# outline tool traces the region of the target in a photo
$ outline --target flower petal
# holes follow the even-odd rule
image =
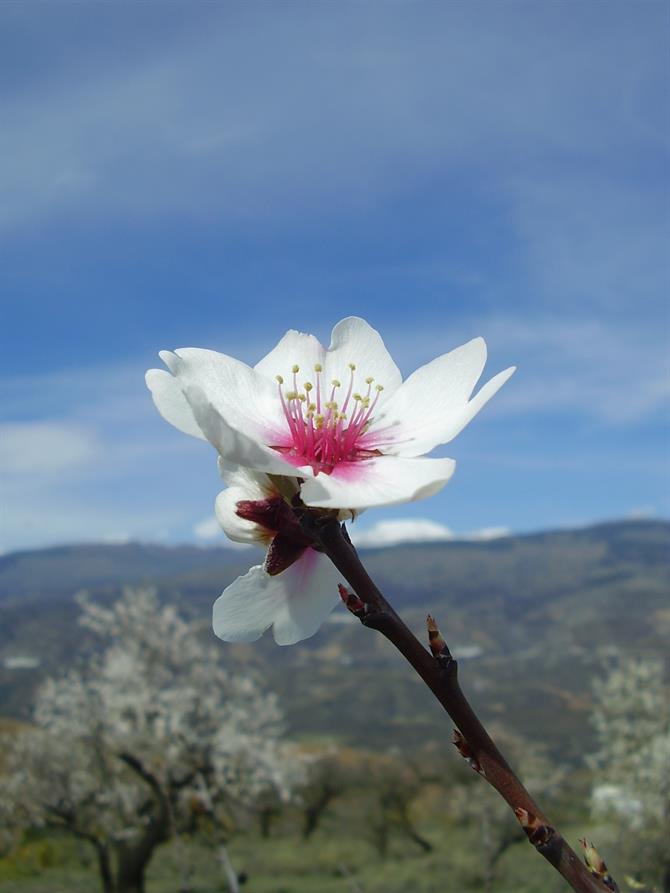
[[[307,505],[324,508],[339,509],[343,508],[354,509],[400,504],[421,499],[435,494],[450,480],[455,468],[455,461],[448,458],[436,459],[381,456],[377,458],[337,465],[331,475],[320,474],[315,478],[305,481],[301,489],[301,497]]]
[[[236,507],[238,502],[252,498],[265,499],[264,495],[249,497],[249,491],[240,487],[231,486],[218,494],[215,504],[215,514],[220,525],[228,538],[235,542],[255,544],[268,544],[272,537],[272,533],[264,529],[261,525],[238,516],[236,512]]]
[[[151,369],[146,374],[145,378],[147,386],[151,392],[153,400],[162,417],[181,431],[204,440],[207,439],[198,425],[180,384],[170,373],[159,369]]]
[[[313,475],[310,468],[297,468],[283,460],[278,452],[265,445],[264,441],[259,441],[230,425],[212,404],[203,389],[197,385],[187,387],[185,393],[196,420],[209,442],[213,444],[225,461],[259,471],[292,477],[300,476],[307,477]]]
[[[512,367],[500,373],[483,386],[473,399],[468,400],[486,362],[486,346],[483,339],[477,338],[419,368],[402,385],[384,405],[382,414],[370,431],[369,444],[385,453],[412,457],[426,454],[437,445],[451,441],[474,417],[516,370]]]
[[[278,374],[283,376],[288,380],[293,366],[297,364],[300,368],[300,384],[307,378],[312,378],[315,364],[325,365],[326,350],[314,335],[299,332],[295,330],[288,330],[278,344],[253,368],[259,373],[273,381]]]
[[[238,642],[249,642],[257,640],[268,627],[273,626],[275,641],[281,645],[293,644],[314,634],[339,600],[337,584],[341,578],[329,560],[325,556],[308,549],[302,557],[285,571],[276,576],[269,576],[261,566],[256,566],[225,589],[213,606],[213,628],[216,635],[225,641]]]
[[[196,386],[202,391],[213,408],[228,424],[252,438],[264,443],[274,443],[277,437],[286,434],[287,427],[278,395],[277,384],[239,360],[214,351],[195,348],[179,348],[173,355],[165,354],[163,358],[181,385],[188,399],[189,388]]]
[[[337,323],[332,331],[331,344],[327,355],[325,369],[327,382],[334,378],[340,380],[344,386],[349,381],[350,373],[349,364],[354,363],[356,367],[355,385],[357,390],[363,390],[365,377],[372,377],[376,384],[381,384],[384,388],[384,399],[389,396],[400,387],[402,380],[401,373],[387,350],[379,333],[364,320],[357,317],[348,317]]]

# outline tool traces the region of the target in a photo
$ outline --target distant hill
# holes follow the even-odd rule
[[[93,544],[61,546],[37,550],[14,552],[0,557],[0,600],[25,596],[35,597],[60,596],[78,589],[113,585],[136,584],[187,572],[212,568],[218,570],[245,562],[239,551],[223,548],[201,548],[194,546],[168,546],[138,543],[122,544]]]
[[[426,611],[435,614],[450,644],[464,656],[461,676],[465,687],[490,721],[504,721],[530,736],[539,737],[564,757],[577,759],[588,742],[589,679],[611,661],[616,649],[629,653],[666,653],[670,642],[670,523],[657,521],[605,523],[584,529],[553,531],[486,542],[446,542],[404,545],[362,552],[366,566],[383,591],[422,637]],[[201,624],[203,637],[210,637],[211,605],[224,586],[258,560],[259,552],[130,544],[72,546],[10,554],[0,558],[0,714],[24,718],[29,715],[31,692],[45,673],[60,672],[98,644],[77,625],[73,594],[85,587],[96,599],[113,599],[124,584],[149,583]],[[338,608],[319,634],[293,648],[278,648],[269,637],[252,646],[220,645],[222,660],[259,671],[281,695],[295,735],[334,738],[356,744],[414,744],[450,731],[431,699],[389,644]]]

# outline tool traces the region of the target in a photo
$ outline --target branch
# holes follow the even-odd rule
[[[413,634],[369,577],[346,533],[345,529],[332,514],[319,514],[293,503],[304,530],[310,535],[317,547],[327,555],[357,594],[342,593],[348,608],[366,626],[381,632],[401,653],[431,690],[457,727],[454,742],[462,754],[511,807],[530,841],[541,855],[553,866],[578,893],[618,893],[618,888],[608,874],[606,883],[587,868],[544,814],[506,761],[469,704],[459,685],[456,663],[434,624],[431,636],[431,655]]]

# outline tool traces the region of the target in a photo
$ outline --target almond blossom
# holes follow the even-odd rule
[[[419,368],[404,381],[378,333],[365,320],[350,316],[335,325],[328,350],[314,336],[289,330],[274,349],[253,368],[227,355],[199,348],[184,348],[159,354],[170,371],[151,369],[146,378],[157,408],[166,420],[185,433],[211,442],[226,462],[259,472],[299,479],[301,500],[309,506],[338,510],[358,511],[370,507],[404,503],[433,495],[449,481],[456,465],[452,459],[424,457],[436,446],[453,440],[514,372],[513,366],[498,374],[471,396],[487,359],[484,339],[476,338]]]

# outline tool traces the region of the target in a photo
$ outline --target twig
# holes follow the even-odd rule
[[[460,687],[457,675],[457,666],[431,617],[429,623],[432,654],[422,645],[384,597],[367,573],[347,535],[346,530],[333,516],[303,509],[295,500],[293,505],[304,529],[312,538],[316,546],[328,556],[356,593],[340,592],[349,609],[366,626],[381,632],[398,649],[428,686],[457,726],[454,742],[462,754],[511,807],[530,841],[541,855],[553,866],[578,893],[617,893],[617,885],[607,886],[591,873],[537,805],[507,762],[472,709]]]

